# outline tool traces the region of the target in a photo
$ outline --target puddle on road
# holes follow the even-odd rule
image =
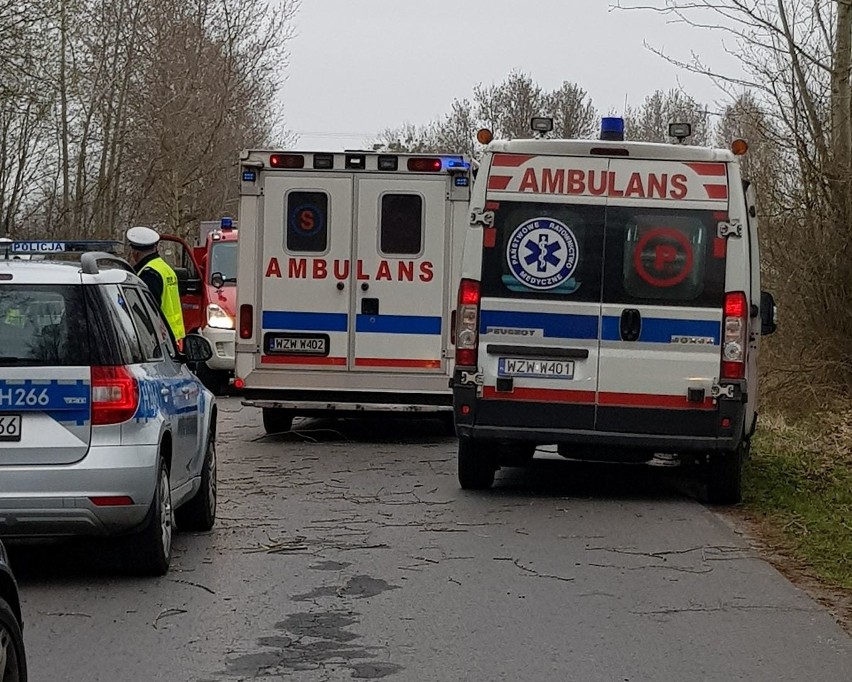
[[[359,599],[371,598],[390,590],[400,589],[399,586],[389,584],[384,580],[365,575],[357,575],[348,579],[342,587],[326,586],[318,587],[307,593],[292,596],[291,600],[299,602],[311,601],[324,597],[349,597]]]
[[[339,562],[327,560],[313,564],[308,568],[321,571],[339,571],[351,566],[351,562]]]

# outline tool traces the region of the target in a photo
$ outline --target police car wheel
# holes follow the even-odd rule
[[[217,502],[217,466],[215,434],[209,434],[201,476],[200,488],[191,499],[174,512],[178,527],[182,531],[208,531],[215,525]]]
[[[286,433],[291,430],[294,417],[293,411],[280,408],[263,408],[263,425],[266,433],[270,435]]]
[[[174,526],[174,514],[172,506],[169,473],[166,463],[161,460],[158,471],[157,482],[147,525],[144,530],[128,539],[126,550],[126,559],[132,571],[141,575],[157,576],[166,575],[170,564]]]
[[[749,443],[744,440],[736,450],[728,452],[711,454],[708,461],[706,487],[707,485],[706,501],[711,504],[726,505],[739,504],[742,500],[742,476],[743,464],[748,454]]]
[[[490,488],[493,484],[497,467],[494,449],[487,443],[468,438],[460,438],[458,452],[458,478],[461,488],[471,490],[481,490]]]
[[[26,682],[27,678],[26,660],[23,637],[18,621],[8,603],[0,597],[0,682]]]

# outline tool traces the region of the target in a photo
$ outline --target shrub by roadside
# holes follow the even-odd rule
[[[777,415],[763,416],[752,449],[752,456],[746,467],[743,511],[763,527],[762,538],[829,587],[852,590],[852,407],[793,421]]]

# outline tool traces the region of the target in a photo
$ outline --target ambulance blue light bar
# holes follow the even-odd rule
[[[122,242],[113,240],[85,240],[63,241],[45,241],[30,240],[26,241],[13,241],[0,243],[0,252],[4,252],[7,259],[11,256],[22,255],[45,255],[68,254],[79,254],[96,251],[111,253],[118,253],[123,247]]]
[[[460,158],[445,158],[443,159],[445,167],[449,170],[470,170],[470,163],[465,161]]]
[[[600,140],[617,141],[623,141],[625,128],[624,119],[619,117],[603,117],[601,120],[601,127]]]

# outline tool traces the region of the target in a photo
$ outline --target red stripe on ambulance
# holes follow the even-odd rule
[[[699,163],[687,163],[685,164],[698,175],[702,176],[725,177],[726,175],[726,171],[725,164],[719,163]]]
[[[507,188],[512,179],[512,176],[503,176],[491,175],[488,179],[488,189],[501,191]]]
[[[355,366],[376,367],[401,368],[416,368],[437,369],[441,367],[441,360],[405,359],[381,358],[355,358]]]
[[[492,161],[492,167],[517,167],[521,166],[534,157],[530,155],[499,154],[495,154]]]
[[[276,356],[265,355],[261,357],[261,364],[299,365],[328,366],[345,366],[347,361],[345,357],[322,357],[300,356]]]
[[[483,390],[483,399],[510,400],[532,402],[551,402],[581,404],[595,404],[595,391],[562,390],[553,389],[514,388],[511,392],[498,392],[495,387],[485,386]]]

